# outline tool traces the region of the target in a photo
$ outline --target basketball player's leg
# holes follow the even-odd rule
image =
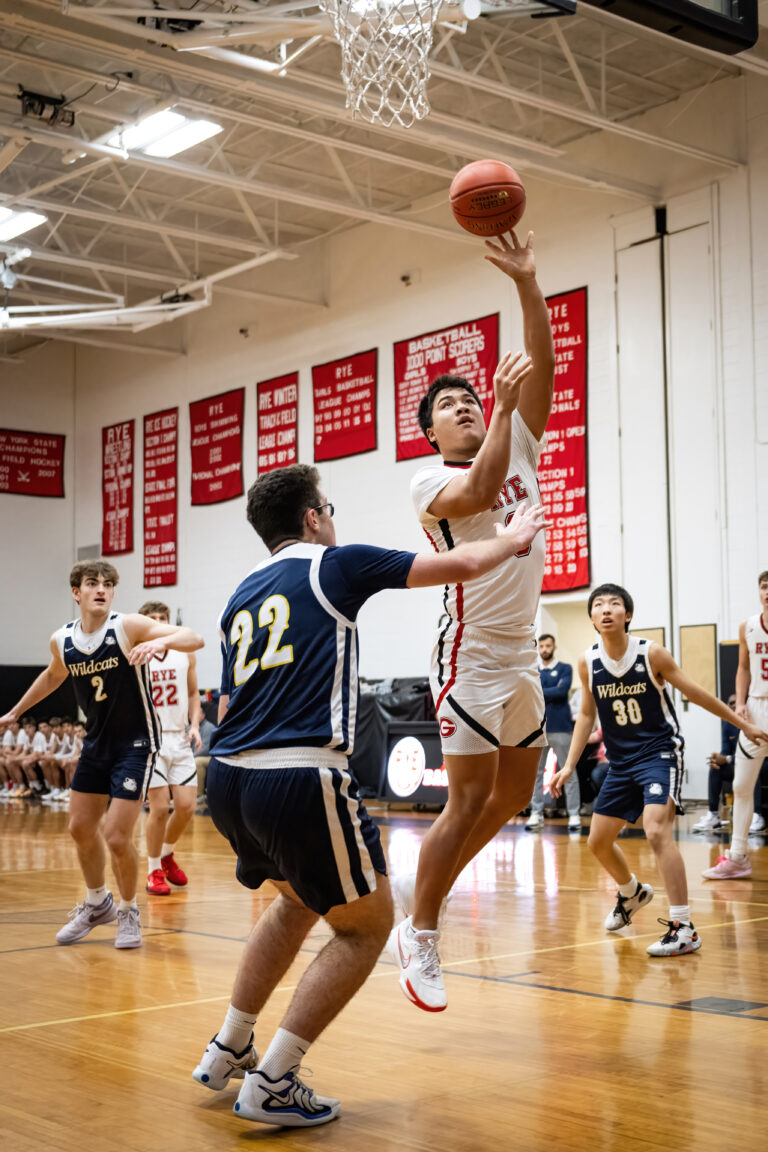
[[[701,946],[701,940],[692,923],[689,904],[687,880],[683,859],[673,835],[677,806],[675,798],[668,797],[665,803],[646,803],[643,814],[643,820],[645,835],[652,848],[664,883],[669,904],[669,918],[666,922],[667,928],[662,937],[647,948],[648,953],[655,957],[678,956],[697,951]]]
[[[112,866],[122,900],[130,904],[134,904],[137,890],[139,857],[134,840],[134,830],[141,811],[140,793],[135,799],[129,799],[113,797],[104,822],[104,839],[110,854]]]
[[[590,850],[599,862],[620,887],[628,883],[632,875],[624,854],[616,842],[619,834],[626,823],[626,819],[594,812],[591,820],[588,844]]]
[[[509,820],[513,819],[530,801],[542,749],[501,746],[498,755],[498,766],[493,786],[485,801],[477,819],[463,845],[449,882],[448,889],[453,885],[461,872],[481,850],[487,844],[493,839]]]
[[[161,856],[161,850],[165,835],[165,831],[169,816],[170,798],[171,794],[169,785],[154,775],[147,793],[149,811],[145,826],[145,835],[149,868],[151,873],[153,859],[159,860]],[[156,867],[160,867],[159,862]]]
[[[101,821],[107,809],[108,795],[104,793],[90,793],[72,789],[70,804],[68,830],[75,843],[80,867],[88,889],[96,890],[105,885],[106,856],[104,839],[101,828]]]
[[[165,830],[164,842],[170,845],[175,845],[188,826],[196,810],[197,798],[197,784],[173,785],[172,790],[174,809],[168,819]]]
[[[730,851],[731,858],[746,858],[749,830],[754,812],[754,799],[755,789],[764,758],[768,755],[768,746],[751,744],[740,732],[734,757],[732,832]]]

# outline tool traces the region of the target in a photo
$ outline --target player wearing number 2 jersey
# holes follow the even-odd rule
[[[79,562],[70,573],[70,584],[81,618],[63,627],[50,639],[51,661],[4,720],[16,718],[52,692],[71,674],[78,704],[86,716],[86,735],[71,786],[69,831],[74,840],[86,886],[86,900],[73,909],[68,923],[56,934],[59,944],[71,944],[85,936],[97,925],[118,921],[116,948],[135,948],[142,942],[136,895],[138,859],[132,836],[160,740],[160,727],[152,700],[147,664],[152,657],[171,648],[191,652],[203,646],[202,638],[187,628],[175,628],[138,615],[124,615],[110,611],[119,574],[110,563],[99,560]],[[105,885],[105,849],[109,850],[121,898],[119,908]]]
[[[357,991],[378,958],[392,922],[392,905],[379,833],[360,802],[347,762],[354,743],[357,708],[357,612],[378,590],[443,584],[478,577],[530,544],[544,524],[541,508],[524,511],[491,539],[441,555],[392,551],[366,546],[336,547],[332,505],[320,491],[316,469],[298,464],[262,475],[248,491],[248,518],[272,554],[240,583],[220,618],[223,664],[220,726],[212,739],[207,788],[211,816],[238,856],[237,875],[243,885],[254,890],[270,879],[280,893],[255,925],[243,956],[227,1016],[192,1075],[210,1089],[223,1089],[232,1075],[247,1075],[234,1109],[243,1118],[279,1125],[312,1126],[331,1120],[339,1113],[339,1101],[318,1096],[298,1079],[299,1065],[309,1046]],[[260,1063],[252,1046],[252,1032],[257,1016],[321,915],[334,932],[302,977],[281,1024]]]
[[[162,728],[162,740],[148,790],[150,811],[146,826],[148,862],[147,892],[156,895],[170,895],[172,886],[187,886],[188,878],[175,859],[174,850],[177,842],[193,816],[197,800],[197,773],[192,747],[201,748],[199,725],[202,718],[194,654],[167,650],[152,658],[149,666],[153,702],[157,710]],[[139,614],[164,623],[170,623],[170,609],[165,603],[150,601],[141,606]],[[174,810],[168,815],[171,798]]]
[[[553,795],[560,795],[582,753],[598,715],[610,767],[595,803],[588,847],[619,885],[616,905],[605,921],[606,930],[616,931],[629,924],[634,913],[653,898],[653,887],[642,883],[631,873],[616,840],[625,823],[634,823],[642,813],[644,831],[656,858],[670,903],[669,918],[659,921],[667,927],[663,936],[646,949],[651,956],[676,956],[698,950],[702,942],[691,921],[684,862],[673,837],[674,818],[680,807],[683,744],[669,689],[675,687],[691,702],[738,726],[753,739],[761,732],[687,677],[664,647],[627,634],[635,607],[628,592],[616,584],[603,584],[591,593],[587,608],[600,640],[579,661],[582,701],[566,763],[549,786]]]
[[[736,698],[735,711],[740,716],[768,732],[768,570],[758,576],[758,584],[761,612],[752,616],[739,626],[739,661],[736,678]],[[734,758],[732,833],[730,849],[702,874],[706,879],[738,879],[751,877],[751,865],[746,851],[750,826],[754,809],[754,790],[764,758],[768,755],[768,742],[751,740],[740,734]]]

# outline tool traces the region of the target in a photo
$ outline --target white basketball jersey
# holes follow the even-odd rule
[[[172,650],[166,650],[162,657],[154,655],[149,665],[151,677],[153,702],[159,715],[163,732],[184,731],[189,723],[188,679],[189,659],[188,654]]]
[[[768,698],[768,630],[763,622],[761,614],[756,614],[747,620],[745,626],[745,637],[749,653],[750,671],[749,697]]]
[[[527,500],[530,505],[542,504],[536,473],[543,445],[533,435],[516,410],[511,417],[511,452],[508,476],[492,509],[467,516],[437,519],[426,511],[442,489],[461,472],[469,469],[471,462],[452,464],[441,461],[425,466],[411,480],[411,493],[419,520],[434,548],[439,552],[448,551],[461,543],[495,538],[495,524],[505,525],[520,503]],[[539,532],[525,553],[511,558],[484,575],[465,584],[447,585],[444,601],[446,613],[459,623],[490,630],[532,629],[538,605],[544,572],[546,545],[544,532]]]

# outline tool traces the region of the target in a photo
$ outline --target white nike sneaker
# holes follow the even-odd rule
[[[766,823],[764,818],[761,813],[755,812],[750,823],[749,834],[753,834],[763,832],[766,828]]]
[[[640,907],[649,903],[653,899],[654,891],[651,885],[638,883],[637,889],[633,897],[623,897],[617,891],[617,902],[613,910],[606,918],[604,926],[607,931],[615,931],[627,926],[631,921],[633,915]]]
[[[410,916],[393,928],[388,940],[387,948],[400,969],[400,985],[408,999],[425,1011],[438,1012],[446,1009],[447,999],[438,955],[439,931],[413,929]]]
[[[118,909],[117,915],[118,927],[114,946],[119,949],[126,949],[140,947],[142,943],[142,938],[139,908]]]
[[[275,1082],[258,1070],[248,1072],[233,1109],[236,1114],[243,1118],[277,1126],[298,1127],[315,1126],[329,1122],[338,1116],[341,1108],[339,1100],[319,1096],[302,1081],[295,1072],[290,1072]]]
[[[723,823],[716,812],[707,811],[692,827],[692,832],[703,832],[716,830],[723,826]]]
[[[197,1067],[193,1073],[193,1077],[197,1082],[214,1091],[218,1091],[226,1087],[230,1078],[243,1079],[247,1071],[256,1070],[259,1056],[253,1045],[253,1033],[248,1044],[241,1052],[237,1052],[220,1043],[217,1034],[209,1043]]]
[[[56,935],[57,943],[64,945],[71,944],[86,936],[96,926],[113,922],[117,919],[117,907],[111,893],[108,892],[104,900],[97,906],[84,902],[74,907],[69,914],[68,923],[62,927]]]

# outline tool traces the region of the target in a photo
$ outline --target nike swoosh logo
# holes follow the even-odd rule
[[[401,968],[405,970],[409,966],[411,958],[410,954],[404,953],[400,943],[400,933],[398,930],[397,942]]]

